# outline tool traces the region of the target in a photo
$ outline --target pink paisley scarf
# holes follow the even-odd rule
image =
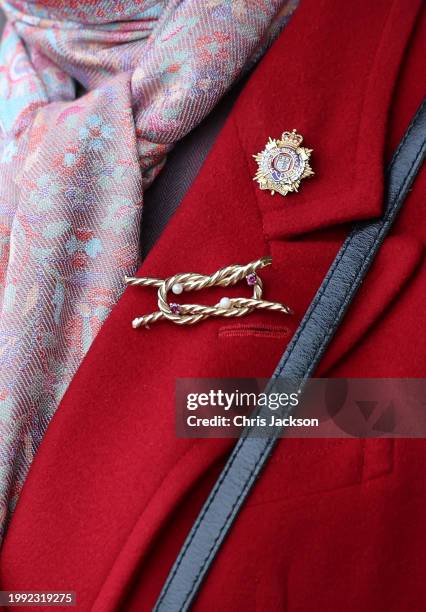
[[[124,275],[133,273],[137,265],[143,193],[159,172],[172,146],[203,119],[233,82],[278,31],[295,6],[295,0],[131,0],[33,1],[2,2],[8,19],[0,51],[0,538],[8,517],[15,506],[33,457],[63,394],[106,317],[122,292]]]

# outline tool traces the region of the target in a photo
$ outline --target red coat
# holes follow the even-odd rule
[[[76,590],[79,610],[151,610],[178,550],[228,454],[232,440],[176,440],[174,425],[174,386],[176,377],[269,377],[354,220],[375,218],[383,209],[383,168],[423,98],[426,19],[420,17],[421,0],[302,0],[290,24],[250,78],[189,193],[138,274],[165,277],[180,271],[212,272],[222,266],[273,254],[273,267],[262,272],[267,299],[288,302],[296,312],[291,318],[261,311],[239,320],[211,319],[189,329],[162,322],[147,330],[132,330],[130,320],[155,308],[155,291],[129,287],[104,326],[56,413],[33,465],[5,539],[1,565],[1,589]],[[283,440],[261,477],[218,556],[197,600],[196,610],[385,611],[423,610],[425,606],[426,526],[426,445],[422,440]],[[422,258],[426,234],[423,171],[317,374],[334,376],[425,377],[426,345],[424,306],[426,269]],[[314,178],[305,180],[300,193],[283,197],[260,191],[251,179],[257,167],[251,155],[262,150],[267,139],[293,127],[305,137],[306,146],[313,148]],[[210,290],[211,301],[224,293]]]

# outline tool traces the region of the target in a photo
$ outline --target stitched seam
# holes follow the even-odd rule
[[[220,328],[218,331],[218,337],[221,338],[250,338],[254,337],[258,338],[273,339],[275,338],[280,339],[287,337],[289,334],[289,328],[266,328],[245,326],[247,327],[235,328]]]

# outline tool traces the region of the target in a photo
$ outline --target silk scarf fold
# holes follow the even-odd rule
[[[144,192],[160,170],[172,146],[203,119],[235,80],[267,46],[292,13],[296,0],[193,0],[73,1],[2,2],[8,19],[0,51],[0,537],[15,506],[34,455],[65,390],[106,317],[123,290],[123,275],[132,274],[138,263],[139,234]]]

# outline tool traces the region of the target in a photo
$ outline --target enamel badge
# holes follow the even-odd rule
[[[273,196],[276,191],[284,196],[291,192],[297,192],[300,185],[301,180],[314,174],[309,162],[312,150],[301,146],[304,138],[294,130],[291,132],[283,132],[281,139],[274,139],[270,138],[263,151],[258,154],[253,156],[258,164],[258,170],[253,180],[257,181],[262,190],[269,189]]]

